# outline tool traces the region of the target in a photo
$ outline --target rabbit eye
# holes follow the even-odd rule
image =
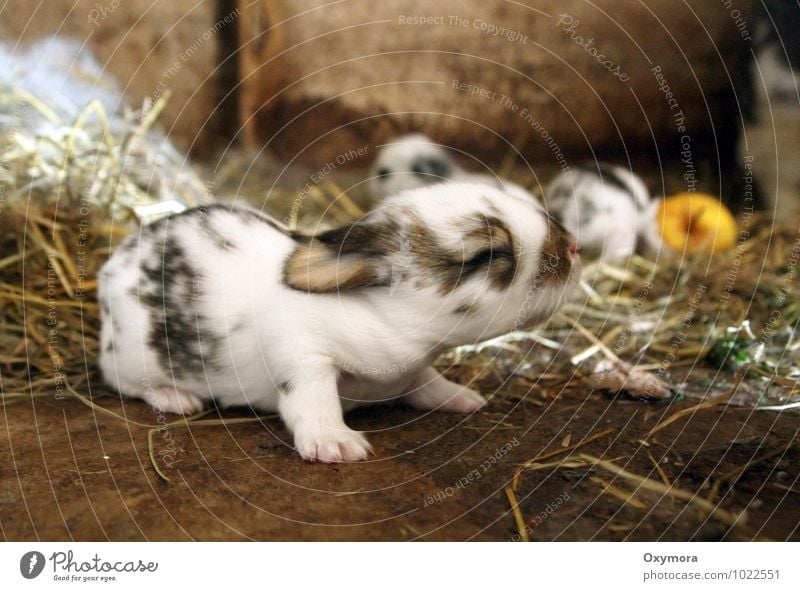
[[[391,174],[391,170],[387,168],[383,167],[379,168],[377,172],[377,176],[380,178],[384,178],[390,175]]]

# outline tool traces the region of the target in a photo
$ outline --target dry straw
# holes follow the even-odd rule
[[[205,199],[206,187],[162,136],[150,129],[167,100],[166,96],[143,113],[133,114],[123,121],[115,120],[116,133],[112,131],[108,116],[99,102],[91,101],[73,122],[64,122],[36,97],[12,87],[2,86],[0,92],[0,285],[2,308],[0,332],[0,367],[2,371],[2,404],[38,396],[69,396],[66,385],[84,388],[94,378],[99,328],[95,273],[113,247],[137,221],[139,208],[169,200],[192,204]],[[31,124],[43,119],[48,125]]]

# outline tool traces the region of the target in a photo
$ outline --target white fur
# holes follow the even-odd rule
[[[502,189],[518,197],[526,199],[534,199],[530,193],[519,185],[494,175],[470,172],[465,170],[455,163],[446,149],[419,132],[403,136],[387,144],[381,149],[371,170],[369,184],[371,193],[374,199],[379,200],[401,192],[446,181],[475,183]],[[415,170],[415,165],[426,161],[434,163],[441,172]]]
[[[581,247],[593,251],[603,261],[610,262],[624,260],[635,252],[638,238],[644,233],[649,234],[653,227],[648,221],[652,216],[649,192],[643,181],[630,171],[619,166],[605,166],[626,186],[625,190],[602,177],[596,169],[575,169],[559,174],[547,187],[545,195],[548,211],[558,219],[568,231],[575,235]]]
[[[346,427],[342,412],[359,405],[401,399],[417,408],[475,412],[484,402],[477,392],[445,380],[430,365],[447,348],[487,339],[550,317],[578,279],[580,262],[575,259],[569,280],[560,284],[532,285],[547,230],[547,221],[538,205],[515,198],[502,190],[472,184],[441,184],[388,198],[368,219],[397,221],[402,229],[413,220],[421,221],[444,246],[457,250],[465,244],[457,224],[470,214],[496,215],[512,232],[520,257],[518,271],[509,288],[501,291],[489,284],[487,274],[477,274],[444,296],[435,285],[419,285],[413,257],[401,249],[386,262],[392,283],[325,294],[301,292],[287,287],[282,280],[283,264],[298,242],[263,221],[252,223],[221,206],[208,211],[205,221],[230,247],[223,249],[198,228],[198,213],[187,212],[162,221],[129,237],[99,272],[99,284],[102,324],[100,367],[107,382],[125,396],[142,398],[163,411],[193,413],[212,399],[221,407],[248,405],[260,411],[278,411],[294,437],[296,448],[303,458],[328,462],[363,460],[371,449],[364,436]],[[187,277],[165,277],[164,288],[182,290],[202,343],[203,368],[188,375],[166,369],[163,357],[151,343],[159,307],[143,297],[153,285],[141,270],[141,263],[160,264],[159,246],[167,236],[180,245],[191,271],[191,298],[186,295]],[[177,343],[168,343],[173,367],[180,363]],[[454,313],[463,304],[476,304],[475,312]],[[202,341],[205,330],[219,339]]]
[[[777,43],[771,43],[764,46],[757,52],[754,76],[757,100],[759,106],[770,103],[776,104],[787,103],[797,109],[798,88],[800,87],[800,73],[796,72],[786,63],[785,58],[782,54],[783,50]]]

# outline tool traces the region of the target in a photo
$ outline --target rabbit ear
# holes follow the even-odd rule
[[[286,259],[283,269],[283,283],[296,290],[314,293],[324,293],[389,284],[387,256],[396,249],[395,239],[397,229],[389,223],[368,223],[360,221],[354,224],[305,238]]]

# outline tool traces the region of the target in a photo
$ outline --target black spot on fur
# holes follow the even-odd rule
[[[158,352],[159,361],[164,369],[179,378],[192,373],[202,373],[206,367],[214,368],[218,366],[223,337],[214,333],[208,326],[208,321],[198,310],[197,301],[200,296],[198,286],[203,284],[199,267],[195,267],[183,248],[174,236],[168,234],[162,239],[156,241],[151,255],[143,263],[141,269],[143,279],[139,287],[140,302],[151,312],[151,323],[148,342],[151,348]]]
[[[142,231],[162,230],[164,225],[174,225],[178,223],[188,223],[195,226],[202,225],[203,218],[207,220],[219,214],[231,215],[240,221],[247,224],[264,224],[285,235],[293,235],[285,227],[269,216],[249,207],[230,206],[222,203],[217,203],[188,209],[182,212],[174,214],[158,220],[144,227]],[[201,218],[199,222],[196,218]]]
[[[558,184],[554,190],[548,195],[548,200],[553,202],[557,202],[564,201],[571,199],[573,194],[573,189],[564,182]]]
[[[470,303],[465,303],[457,307],[454,311],[455,314],[468,314],[474,312],[478,309],[476,302]]]
[[[578,227],[590,224],[594,218],[598,211],[598,209],[595,203],[592,199],[584,199],[580,201],[577,211],[578,220],[577,221]]]
[[[383,257],[397,250],[400,244],[399,235],[399,228],[396,223],[388,221],[373,223],[357,223],[326,231],[312,238],[324,244],[339,255],[354,254],[369,256]]]
[[[414,160],[411,167],[413,174],[424,179],[428,182],[435,181],[442,181],[448,179],[452,173],[452,168],[449,162],[441,158],[421,157]]]
[[[579,169],[595,176],[600,176],[603,182],[620,190],[627,194],[635,201],[634,195],[631,187],[627,181],[614,166],[601,162],[589,164]]]
[[[239,207],[228,208],[226,205],[219,205],[209,206],[209,208],[221,208],[241,221],[248,224],[261,224],[266,225],[283,234],[292,236],[295,234],[289,231],[275,220],[269,216],[251,208]]]

